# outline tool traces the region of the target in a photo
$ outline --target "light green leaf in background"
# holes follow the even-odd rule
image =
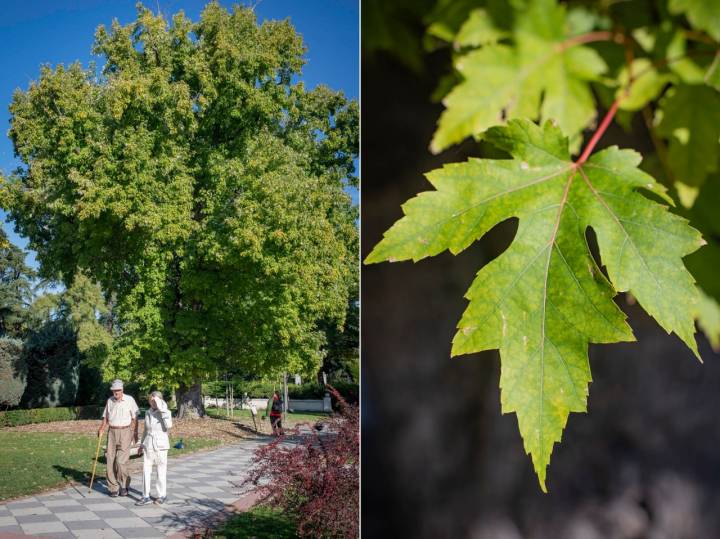
[[[718,170],[718,160],[720,156],[720,93],[704,84],[692,85],[681,85],[670,90],[660,102],[660,120],[657,127],[657,133],[668,139],[668,163],[676,181],[691,187],[697,187],[703,184],[709,174]]]
[[[681,260],[704,243],[699,233],[663,205],[646,198],[638,190],[647,190],[669,201],[663,186],[637,168],[641,157],[633,151],[610,148],[597,153],[580,167],[571,162],[567,140],[559,128],[548,122],[541,128],[527,120],[512,120],[507,126],[488,129],[484,139],[513,156],[508,160],[475,159],[445,166],[426,175],[436,190],[421,193],[403,205],[404,217],[392,226],[367,258],[366,263],[401,260],[417,260],[449,250],[458,254],[502,220],[519,217],[519,228],[510,248],[481,269],[466,295],[470,302],[459,323],[452,350],[453,356],[499,348],[501,357],[501,400],[503,413],[515,412],[526,451],[531,455],[542,490],[554,444],[560,440],[570,412],[585,412],[590,374],[587,352],[589,343],[607,343],[634,340],[623,314],[611,299],[619,291],[630,291],[667,332],[674,332],[697,354],[694,323],[699,297],[693,280]],[[609,283],[592,258],[584,235],[590,226],[596,233],[602,262],[610,278]]]
[[[425,21],[427,25],[427,33],[432,36],[447,42],[452,42],[460,28],[468,16],[469,12],[474,9],[480,7],[485,3],[481,0],[438,0],[433,10],[426,16]]]
[[[432,152],[437,153],[469,136],[479,135],[490,127],[511,118],[524,117],[544,120],[553,119],[572,137],[589,125],[596,116],[595,104],[588,82],[597,79],[606,69],[606,64],[594,50],[585,46],[566,46],[562,43],[567,39],[565,10],[553,0],[533,0],[529,5],[513,31],[514,46],[490,44],[457,58],[455,65],[463,79],[444,99],[446,109],[442,115],[430,147]]]
[[[616,98],[620,99],[619,108],[623,110],[637,111],[659,96],[664,86],[674,78],[670,73],[660,73],[648,58],[641,58],[633,61],[630,68],[624,66],[618,77],[618,88],[616,94]],[[630,85],[631,77],[633,81]]]
[[[715,352],[720,352],[720,305],[717,301],[700,290],[700,299],[697,320],[698,325],[708,339],[712,347]]]
[[[507,33],[495,27],[493,20],[486,10],[482,9],[476,9],[471,12],[467,20],[463,24],[458,32],[454,42],[456,48],[485,45],[490,43],[494,43],[507,36]]]
[[[671,13],[675,14],[684,13],[693,27],[705,31],[712,36],[715,40],[720,41],[720,3],[715,0],[670,0],[668,6]]]
[[[704,82],[717,90],[720,90],[720,50],[715,56],[707,71],[705,73],[703,79]]]

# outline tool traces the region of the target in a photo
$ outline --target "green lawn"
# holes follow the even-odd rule
[[[321,412],[301,412],[296,413],[287,413],[284,421],[289,424],[294,424],[302,422],[309,422],[313,423],[323,419],[328,418],[330,414]],[[243,410],[235,409],[233,412],[233,418],[251,424],[252,420],[250,410]],[[211,417],[224,418],[228,417],[225,409],[210,408],[206,408],[206,411]],[[259,421],[265,412],[259,409],[258,414]]]
[[[281,539],[297,539],[295,523],[281,512],[264,506],[258,506],[247,512],[234,515],[218,529],[214,531],[213,536],[219,539],[252,539],[256,538]]]
[[[0,500],[26,495],[50,488],[72,480],[88,485],[94,459],[97,437],[78,434],[8,432],[0,432]],[[171,449],[169,455],[186,454],[200,449],[214,446],[220,443],[216,440],[200,438],[184,438],[185,449],[181,450]],[[105,475],[104,458],[101,451],[96,473],[96,479]],[[138,459],[143,457],[133,457],[132,461]]]

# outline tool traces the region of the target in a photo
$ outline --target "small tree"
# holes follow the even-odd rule
[[[256,451],[255,465],[244,484],[260,485],[259,489],[264,501],[285,511],[297,519],[299,535],[305,537],[331,537],[354,538],[359,535],[359,414],[357,406],[349,405],[333,387],[328,385],[329,390],[338,403],[339,413],[330,419],[324,433],[312,427],[311,434],[303,435],[301,444],[288,447],[281,446],[282,437]],[[299,436],[301,426],[297,426],[293,432]]]
[[[7,408],[17,406],[25,390],[27,373],[27,366],[22,356],[22,341],[17,339],[4,337],[0,339],[0,406]]]

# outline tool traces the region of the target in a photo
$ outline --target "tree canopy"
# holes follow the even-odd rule
[[[316,322],[327,319],[342,326],[350,292],[357,282],[357,212],[345,189],[356,182],[353,163],[358,151],[357,104],[323,85],[309,91],[300,80],[305,46],[289,21],[267,21],[259,24],[252,10],[238,6],[229,11],[211,2],[194,24],[181,11],[169,20],[140,6],[135,23],[97,28],[93,51],[102,59],[102,67],[73,65],[43,66],[38,80],[15,93],[12,104],[10,136],[23,167],[3,180],[1,203],[41,263],[40,274],[70,283],[82,273],[100,284],[107,298],[113,298],[116,337],[110,358],[114,375],[134,376],[143,382],[191,384],[219,365],[241,365],[251,373],[285,369],[307,370],[320,364],[323,333]]]

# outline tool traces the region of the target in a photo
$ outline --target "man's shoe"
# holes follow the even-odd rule
[[[152,503],[152,499],[148,497],[143,497],[142,499],[135,503],[136,504],[134,505],[141,506],[147,505]]]
[[[119,492],[119,496],[128,496],[128,490],[125,488],[121,488]]]
[[[119,495],[118,491],[112,491],[114,492],[110,492],[110,497],[118,497]]]
[[[166,502],[167,498],[168,497],[164,496],[156,499],[155,503],[158,504],[163,504]]]

